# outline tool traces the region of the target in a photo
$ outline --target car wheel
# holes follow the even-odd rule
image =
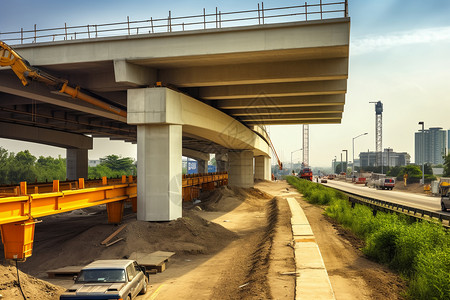
[[[148,280],[149,279],[145,278],[144,283],[144,285],[139,294],[146,294],[147,292]]]
[[[441,209],[442,211],[446,211],[447,210],[444,203],[443,202],[442,200],[441,202]]]

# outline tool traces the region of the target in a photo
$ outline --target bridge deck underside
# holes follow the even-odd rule
[[[225,113],[250,127],[256,125],[341,123],[347,87],[348,70],[349,18],[332,20],[291,23],[178,33],[172,33],[134,37],[118,37],[84,41],[80,40],[17,46],[16,50],[33,65],[92,92],[118,107],[127,108],[127,89],[155,86],[159,81],[163,85],[187,94]],[[47,87],[35,82],[24,88],[11,70],[0,69],[0,122],[34,126],[80,134],[136,142],[136,127],[127,124],[125,119],[117,118],[88,104],[63,96]],[[184,143],[193,149],[200,151],[204,148],[220,151],[222,147],[192,134],[185,134]]]

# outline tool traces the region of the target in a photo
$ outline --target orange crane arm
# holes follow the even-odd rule
[[[14,50],[4,42],[0,41],[0,66],[9,66],[20,80],[25,87],[29,84],[28,78],[29,79],[35,80],[46,84],[55,87],[59,92],[67,94],[74,98],[76,98],[92,104],[103,109],[123,117],[127,117],[127,112],[119,108],[109,104],[102,100],[82,92],[78,86],[74,88],[68,85],[68,80],[63,80],[41,71],[37,68],[33,67]]]
[[[280,170],[284,169],[283,168],[282,162],[280,160],[278,156],[274,146],[271,140],[269,135],[267,133],[267,138],[269,142],[269,144],[272,150],[276,157],[279,169]]]

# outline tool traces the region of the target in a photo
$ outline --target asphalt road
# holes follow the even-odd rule
[[[349,182],[336,181],[332,180],[328,180],[328,181],[325,185],[338,188],[346,191],[364,196],[382,200],[405,205],[422,209],[430,211],[442,213],[450,215],[450,212],[441,212],[440,201],[440,197],[429,196],[397,191],[393,190],[378,190],[361,185],[357,185]]]

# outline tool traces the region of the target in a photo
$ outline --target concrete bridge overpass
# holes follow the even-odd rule
[[[125,118],[87,103],[63,95],[35,81],[25,88],[10,69],[0,69],[0,137],[31,141],[67,148],[68,178],[86,177],[87,171],[87,149],[92,148],[92,138],[101,136],[138,144],[138,218],[144,220],[171,220],[181,216],[181,156],[185,155],[205,161],[209,153],[216,153],[219,160],[226,153],[230,185],[252,187],[254,178],[270,179],[270,155],[268,141],[260,126],[278,124],[309,124],[340,123],[344,106],[348,72],[349,18],[345,16],[333,19],[190,31],[132,35],[16,45],[14,49],[32,65],[92,92],[106,102],[128,112]]]

